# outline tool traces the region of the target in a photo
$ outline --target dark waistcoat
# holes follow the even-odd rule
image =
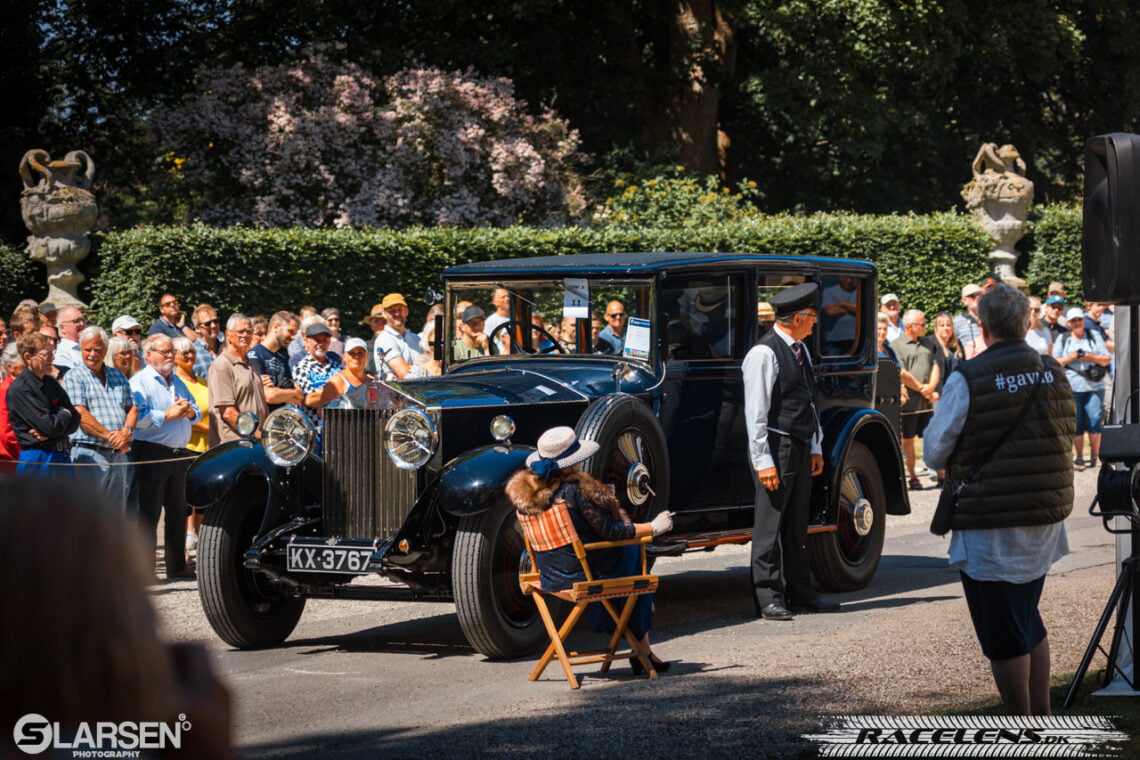
[[[810,441],[817,430],[817,419],[814,407],[814,379],[809,360],[805,355],[802,372],[793,350],[772,330],[757,342],[767,346],[776,354],[778,373],[773,389],[768,414],[769,428],[786,433],[799,440]]]
[[[1032,407],[1026,411],[1018,425],[961,492],[953,523],[953,529],[994,528],[1051,524],[1064,519],[1071,512],[1074,494],[1071,450],[1075,427],[1075,403],[1063,369],[1052,357],[1041,357],[1023,341],[1009,340],[993,344],[975,358],[961,364],[957,370],[965,376],[970,392],[970,405],[961,437],[949,463],[949,478],[957,484],[970,475],[1013,424],[1032,393],[1039,369],[1044,373]]]

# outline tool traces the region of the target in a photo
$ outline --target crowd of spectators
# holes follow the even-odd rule
[[[909,487],[915,491],[924,487],[919,475],[928,474],[940,488],[945,473],[925,471],[916,455],[915,438],[921,439],[947,379],[961,362],[974,358],[986,349],[978,313],[978,299],[997,283],[990,277],[980,283],[968,283],[961,288],[962,313],[955,315],[939,313],[931,325],[920,310],[904,310],[896,294],[882,295],[878,320],[878,357],[891,359],[899,366],[902,385],[902,433]],[[1062,282],[1051,282],[1043,297],[1030,296],[1030,323],[1024,339],[1037,353],[1054,357],[1063,366],[1077,401],[1078,426],[1074,442],[1074,469],[1081,470],[1098,463],[1101,427],[1106,413],[1104,399],[1111,387],[1114,350],[1112,308],[1105,303],[1071,301]],[[1090,456],[1086,462],[1083,445],[1087,434]]]
[[[224,324],[213,306],[202,302],[187,312],[176,295],[166,292],[155,301],[156,312],[146,329],[147,315],[117,315],[108,328],[88,324],[82,310],[26,300],[5,320],[0,318],[0,473],[33,473],[54,478],[77,478],[99,491],[105,503],[142,525],[149,546],[157,549],[157,527],[165,509],[164,558],[166,578],[194,578],[192,556],[202,518],[185,504],[183,490],[189,462],[207,449],[238,437],[236,422],[242,411],[262,417],[285,404],[300,406],[320,433],[324,410],[339,405],[344,394],[370,379],[399,380],[438,375],[441,366],[433,351],[436,316],[445,313],[442,305],[433,306],[420,333],[408,327],[408,304],[400,293],[389,293],[359,322],[368,339],[343,332],[341,310],[303,305],[296,312],[280,311],[268,316],[230,314]],[[463,302],[457,311],[453,353],[459,360],[512,350],[508,330],[493,331],[509,319],[509,294],[500,288],[484,306]],[[605,315],[593,314],[591,345],[604,352],[620,353],[626,316],[620,301],[608,303]],[[537,317],[536,325],[565,346],[575,343],[574,333],[562,336],[561,324],[548,325]]]
[[[155,303],[157,312],[147,329],[134,315],[118,315],[107,330],[88,323],[80,309],[23,301],[0,326],[0,473],[16,471],[87,479],[120,511],[152,530],[166,509],[165,556],[167,577],[193,577],[194,567],[186,562],[196,545],[201,516],[190,514],[180,497],[189,460],[209,448],[237,437],[236,422],[242,411],[262,416],[288,403],[302,408],[320,434],[324,410],[338,404],[345,393],[370,379],[401,380],[437,375],[441,365],[434,352],[436,317],[445,313],[442,304],[433,305],[419,333],[408,326],[408,304],[400,293],[387,293],[358,323],[365,337],[353,337],[343,330],[340,310],[307,305],[266,316],[230,314],[224,327],[214,306],[202,303],[185,313],[177,296],[165,292]],[[902,386],[902,438],[910,488],[923,488],[922,474],[940,483],[940,473],[925,472],[915,449],[948,377],[960,363],[985,351],[976,302],[993,281],[963,285],[961,314],[940,313],[930,323],[921,311],[905,308],[895,293],[880,298],[878,352],[900,365]],[[1032,316],[1026,340],[1037,352],[1053,356],[1064,366],[1079,405],[1074,468],[1085,468],[1084,437],[1089,437],[1089,464],[1096,464],[1106,389],[1111,387],[1113,347],[1112,309],[1097,303],[1071,304],[1061,283],[1053,282],[1041,298],[1031,297]],[[510,293],[496,288],[486,303],[457,302],[449,350],[455,361],[510,351],[517,329],[499,329],[510,319]],[[547,349],[573,351],[584,344],[601,353],[622,353],[628,316],[621,301],[613,300],[602,313],[592,313],[587,345],[584,323],[572,319],[549,322],[533,317],[540,340],[557,342]],[[761,318],[771,320],[771,308],[761,303]]]

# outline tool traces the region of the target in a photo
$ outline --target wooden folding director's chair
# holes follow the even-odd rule
[[[533,572],[520,573],[520,585],[524,593],[533,597],[551,641],[529,678],[532,682],[540,677],[553,657],[557,657],[572,689],[580,688],[572,666],[601,662],[601,673],[607,672],[613,660],[637,656],[651,679],[658,676],[650,657],[638,653],[636,640],[628,626],[638,596],[654,592],[658,586],[658,577],[647,573],[646,545],[652,540],[651,536],[621,541],[606,541],[583,544],[574,527],[565,504],[557,502],[540,515],[519,516]],[[575,583],[571,588],[559,591],[548,591],[541,587],[535,553],[571,544],[583,569],[586,580]],[[616,624],[607,649],[567,652],[564,642],[592,601],[601,603]],[[640,544],[641,575],[596,579],[589,566],[587,555],[589,551]],[[547,600],[547,595],[574,604],[573,608],[560,628],[556,627]],[[616,652],[617,647],[622,637],[629,643],[630,651]],[[625,598],[619,613],[613,601]]]

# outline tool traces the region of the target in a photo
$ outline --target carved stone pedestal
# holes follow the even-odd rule
[[[973,164],[973,179],[965,185],[961,193],[969,210],[993,240],[994,247],[988,255],[992,275],[999,280],[1020,288],[1025,287],[1025,281],[1015,275],[1014,266],[1019,254],[1013,246],[1025,234],[1025,224],[1034,194],[1033,183],[1024,176],[1026,165],[1013,145],[998,146],[994,143],[986,143],[981,147]]]
[[[37,149],[26,152],[18,169],[25,186],[21,198],[22,217],[30,233],[26,249],[30,258],[46,265],[49,291],[46,299],[58,307],[73,306],[84,309],[87,305],[78,298],[77,287],[85,278],[75,265],[89,253],[90,243],[87,233],[97,218],[97,204],[90,188],[94,172],[94,163],[84,151],[70,151],[62,161],[52,161],[46,150]]]

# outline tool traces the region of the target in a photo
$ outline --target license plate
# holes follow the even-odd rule
[[[372,548],[363,548],[340,546],[320,546],[291,544],[287,548],[287,570],[293,572],[338,573],[349,574],[365,574],[368,561],[373,552]]]

